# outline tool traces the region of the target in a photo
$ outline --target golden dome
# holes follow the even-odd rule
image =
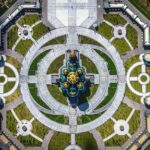
[[[64,73],[66,76],[69,72],[68,69],[64,69]]]
[[[79,78],[78,77],[76,73],[75,72],[71,72],[69,73],[67,78],[70,83],[73,84],[77,83]]]
[[[65,89],[66,88],[70,87],[69,86],[69,85],[66,81],[64,84]]]
[[[78,88],[82,88],[83,87],[83,83],[81,82],[80,81],[77,85]]]
[[[78,69],[77,72],[79,75],[83,75],[81,74],[83,73],[81,69]]]
[[[75,57],[76,55],[74,50],[71,50],[70,55],[70,57]]]

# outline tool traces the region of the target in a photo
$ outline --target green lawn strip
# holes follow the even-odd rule
[[[12,26],[12,27],[8,33],[7,34],[7,47],[10,49],[12,49],[13,45],[14,45],[18,38],[18,28],[15,24],[15,26]]]
[[[138,103],[141,103],[141,97],[138,96],[131,91],[128,87],[129,86],[126,86],[126,90],[125,95],[131,100]]]
[[[138,129],[139,127],[140,129],[140,111],[135,111],[133,115],[129,121],[128,124],[129,122],[129,128],[130,126],[129,132],[132,136]]]
[[[125,25],[127,21],[121,16],[118,14],[105,14],[104,17],[104,19],[108,21],[114,25]]]
[[[99,50],[97,50],[95,49],[96,52],[108,63],[108,68],[110,75],[117,75],[117,71],[115,66],[111,58],[103,52]]]
[[[81,54],[80,57],[80,58],[82,61],[82,65],[86,68],[86,72],[89,73],[99,74],[98,73],[98,71],[95,64],[90,60],[92,59],[90,59],[85,56]]]
[[[113,116],[116,120],[126,120],[131,112],[132,110],[133,109],[129,107],[124,103],[122,103],[117,110]]]
[[[7,76],[8,77],[15,77],[15,74],[12,69],[6,66],[4,68],[4,72]],[[12,65],[13,65],[13,64],[12,63]]]
[[[132,82],[131,83],[132,86],[136,91],[141,92],[142,92],[142,86],[138,81],[134,82],[136,81]]]
[[[8,111],[6,115],[6,126],[9,131],[15,136],[17,134],[16,125],[17,127],[17,122],[12,113],[10,112],[12,111]]]
[[[79,145],[80,146],[82,150],[98,150],[97,144],[92,134],[88,132],[84,132],[86,133],[77,134],[76,137],[76,141],[77,145]]]
[[[120,147],[130,138],[126,135],[122,136],[118,135],[116,135],[109,140],[105,142],[105,146],[112,147]]]
[[[48,119],[49,117],[49,119],[61,124],[68,124],[68,120],[69,122],[68,117],[63,116],[65,115],[55,115],[47,114],[42,112]]]
[[[50,30],[42,23],[40,23],[34,27],[33,28],[33,37],[36,41],[37,40],[48,32]]]
[[[4,86],[4,93],[8,92],[14,87],[15,83],[16,82],[7,82]]]
[[[6,58],[6,62],[12,64],[18,71],[19,73],[21,66],[21,64],[13,57],[7,55]]]
[[[114,123],[110,118],[109,120],[99,127],[97,128],[97,132],[98,130],[101,135],[103,139],[107,137],[113,133],[114,133]]]
[[[49,41],[45,44],[41,47],[45,47],[51,45],[62,44],[66,44],[66,35],[62,35],[64,36],[60,36]]]
[[[129,0],[138,10],[142,12],[144,16],[146,16],[149,20],[150,18],[150,14],[149,16],[150,12],[150,3],[148,2],[149,3],[147,6],[147,2],[142,0]]]
[[[45,51],[39,55],[33,60],[29,70],[29,73],[27,74],[31,75],[35,75],[38,68],[38,64],[50,51],[51,50],[46,50],[48,51]]]
[[[44,125],[37,120],[34,120],[32,123],[32,128],[33,126],[32,130],[32,134],[33,132],[34,134],[42,139],[44,139],[45,135],[48,133],[49,129],[49,128]]]
[[[128,44],[125,40],[126,39],[121,38],[123,39],[114,39],[112,42],[112,43],[116,48],[121,55],[125,55],[127,52],[131,50]]]
[[[102,41],[97,42],[99,41],[97,41],[86,36],[80,35],[78,37],[80,45],[81,44],[90,44],[99,46],[103,46],[98,42],[100,42]]]
[[[48,150],[64,150],[69,144],[70,146],[70,135],[68,134],[57,132],[56,132],[51,139],[48,147]]]
[[[41,16],[37,14],[27,14],[21,18],[18,22],[22,27],[24,24],[31,25],[35,24],[35,23],[41,19]]]
[[[131,76],[132,77],[139,77],[137,76],[141,73],[142,69],[141,71],[141,66],[137,66],[133,71],[132,69]]]
[[[44,104],[44,102],[38,95],[38,91],[36,85],[37,84],[28,84],[29,90],[33,99],[41,106],[45,108],[45,109],[49,109],[49,108],[45,102]]]
[[[150,150],[150,143],[147,147],[146,145],[146,148],[143,150]]]
[[[15,50],[17,52],[24,56],[25,56],[31,46],[32,46],[33,42],[30,40],[21,40],[16,47]]]
[[[136,47],[137,49],[138,47],[138,34],[135,28],[134,29],[131,25],[127,25],[126,31],[127,29],[127,36],[126,34],[127,38],[135,50]]]
[[[52,96],[59,102],[63,104],[68,105],[67,101],[67,97],[62,93],[62,90],[61,92],[58,86],[59,85],[47,85],[49,91]]]
[[[21,120],[25,119],[30,121],[32,119],[32,115],[28,109],[27,108],[25,104],[24,103],[20,105],[16,108],[14,110],[19,119]]]
[[[104,99],[96,108],[96,109],[100,108],[104,106],[111,101],[115,94],[117,89],[117,83],[110,83],[108,90],[108,94]]]
[[[79,99],[78,105],[80,105],[89,101],[95,94],[97,90],[99,85],[90,85],[92,86],[88,88],[88,86],[85,91],[85,92],[80,94]]]
[[[113,36],[112,32],[113,28],[106,23],[104,22],[101,24],[100,25],[97,29],[97,32],[108,39],[108,40],[112,38]]]
[[[24,146],[29,147],[40,147],[42,144],[43,143],[39,141],[32,137],[33,136],[27,135],[29,136],[18,136],[17,138]]]
[[[63,62],[65,58],[65,55],[61,55],[61,56],[55,59],[49,67],[47,73],[47,74],[58,73],[61,66],[62,67],[63,66]]]
[[[78,124],[85,124],[94,120],[101,116],[104,112],[100,112],[102,113],[91,115],[83,115],[80,117],[78,117]]]

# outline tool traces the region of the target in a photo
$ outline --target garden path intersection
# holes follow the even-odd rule
[[[4,37],[4,50],[0,56],[0,112],[3,118],[2,123],[2,130],[0,137],[4,136],[11,142],[6,142],[5,146],[13,146],[20,150],[73,150],[109,150],[134,150],[133,147],[141,148],[150,136],[150,129],[149,125],[150,119],[150,62],[149,58],[150,54],[149,50],[142,45],[143,40],[139,37],[143,34],[141,30],[135,23],[134,25],[131,18],[119,11],[117,12],[110,8],[105,8],[107,1],[87,0],[31,0],[33,1],[26,0],[22,1],[18,0],[13,6],[17,11],[7,10],[11,12],[10,19],[4,21],[5,13],[2,17],[3,21],[2,26],[0,23],[0,29],[5,29]],[[124,4],[116,2],[117,7]],[[100,11],[101,17],[97,16]],[[108,4],[114,7],[114,4]],[[0,139],[0,148],[1,146],[1,137]]]

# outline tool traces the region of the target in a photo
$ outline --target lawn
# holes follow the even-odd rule
[[[59,102],[65,105],[68,105],[67,98],[62,92],[62,90],[61,92],[58,86],[59,85],[47,85],[49,91],[52,96]]]
[[[55,59],[51,64],[48,69],[47,74],[58,73],[60,68],[63,66],[63,62],[65,58],[65,55],[61,55],[61,56]]]
[[[80,57],[80,58],[82,61],[82,65],[86,68],[86,72],[89,73],[99,74],[98,73],[98,71],[95,64],[90,60],[92,59],[90,59],[85,56],[81,54]]]
[[[4,72],[7,76],[8,77],[15,77],[15,74],[12,69],[6,66],[4,68]],[[13,64],[12,63],[12,65],[13,65]]]
[[[125,25],[127,21],[121,16],[118,14],[105,14],[104,17],[104,19],[108,21],[114,25]]]
[[[117,83],[110,83],[108,90],[108,94],[104,99],[96,108],[97,109],[102,107],[109,103],[111,101],[115,94],[117,89]]]
[[[38,95],[38,91],[36,85],[37,84],[28,84],[29,90],[33,99],[41,106],[45,108],[45,109],[49,109],[49,108],[45,102],[44,104],[44,102]]]
[[[104,22],[98,26],[97,31],[97,32],[108,39],[108,40],[112,38],[113,37],[112,32],[113,28],[106,23]]]
[[[44,139],[45,135],[48,133],[49,129],[49,128],[40,123],[38,120],[34,120],[32,123],[32,128],[33,126],[32,130],[32,134],[33,133],[42,139]]]
[[[120,39],[114,39],[112,42],[112,43],[116,49],[117,49],[120,54],[120,55],[124,55],[129,51],[131,50],[128,44],[125,40],[124,38]]]
[[[39,147],[43,144],[41,142],[32,137],[33,136],[27,135],[29,136],[18,136],[17,138],[24,146],[29,147]]]
[[[17,40],[18,38],[18,27],[16,25],[12,26],[12,27],[8,33],[7,34],[7,46],[10,50],[11,49]]]
[[[16,125],[17,127],[17,122],[12,113],[10,112],[12,111],[8,111],[6,115],[6,126],[9,131],[15,136],[17,134]]]
[[[51,45],[62,44],[66,44],[66,35],[62,35],[64,36],[60,36],[49,41],[45,44],[41,47],[45,47]]]
[[[77,145],[79,145],[80,146],[82,150],[98,150],[97,144],[92,134],[88,132],[84,132],[86,133],[77,134],[76,137],[76,141]]]
[[[129,122],[130,130],[129,128],[129,132],[132,136],[138,129],[139,127],[140,129],[140,111],[135,111]]]
[[[106,142],[105,141],[105,146],[112,147],[116,147],[114,146],[119,147],[120,147],[130,138],[126,135],[122,136],[118,135],[115,135],[115,136]]]
[[[38,68],[38,64],[50,51],[51,50],[46,50],[48,51],[45,51],[39,55],[33,60],[29,70],[29,73],[27,74],[31,75],[35,75]]]
[[[138,47],[138,33],[135,28],[134,29],[131,25],[127,25],[127,29],[126,27],[127,31],[127,36],[126,34],[127,38],[135,50],[136,47],[137,49]]]
[[[114,123],[110,118],[109,120],[99,127],[97,129],[101,135],[103,139],[107,137],[113,133],[114,133]]]
[[[115,118],[117,120],[126,120],[131,112],[132,110],[133,109],[129,107],[124,103],[122,103],[117,110],[113,116],[113,118]]]
[[[70,143],[70,135],[68,134],[57,132],[56,132],[51,139],[48,147],[48,150],[64,150]]]
[[[150,14],[149,16],[150,13],[150,2],[148,2],[149,4],[147,5],[146,1],[140,0],[128,0],[140,11],[149,19],[150,19]]]
[[[97,49],[94,50],[105,60],[108,64],[107,64],[110,76],[111,75],[117,75],[117,71],[112,59],[106,54],[103,52],[99,50],[95,50]]]
[[[102,46],[99,42],[102,42],[100,41],[98,42],[96,41],[95,40],[88,37],[82,35],[78,35],[79,43],[82,44],[90,44],[100,46]]]
[[[32,25],[41,19],[41,16],[37,14],[27,14],[21,18],[18,22],[21,26],[25,24],[32,26],[30,25]]]
[[[10,91],[11,89],[12,91],[13,86],[14,88],[15,82],[7,82],[4,86],[4,93],[6,93]]]
[[[33,44],[32,40],[21,40],[16,47],[15,50],[17,52],[24,56],[25,56],[29,49],[32,45]]]
[[[16,108],[14,110],[19,119],[21,120],[26,119],[24,120],[29,120],[29,121],[33,118],[30,112],[24,103],[22,104],[21,104]]]
[[[49,30],[43,23],[40,23],[34,27],[33,28],[33,37],[36,41],[37,40],[47,33]]]
[[[67,124],[67,126],[69,122],[69,118],[64,116],[65,115],[54,115],[43,113],[47,118],[61,124]]]

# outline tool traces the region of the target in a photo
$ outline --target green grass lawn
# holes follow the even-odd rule
[[[47,109],[49,109],[49,108],[45,102],[38,96],[38,92],[37,89],[36,84],[28,84],[29,90],[31,94],[31,95],[36,102],[41,106]]]
[[[65,59],[65,55],[61,55],[61,56],[55,59],[51,64],[48,69],[47,74],[58,73],[61,66],[62,68],[63,64],[63,60]]]
[[[48,147],[48,150],[64,150],[70,143],[70,135],[68,134],[57,132],[56,132],[51,139]]]
[[[97,144],[92,134],[88,132],[84,132],[86,133],[77,134],[76,137],[76,141],[77,145],[79,145],[80,146],[82,150],[98,150]]]
[[[16,47],[15,50],[17,52],[24,56],[25,56],[31,46],[32,46],[33,42],[30,40],[21,40]]]
[[[67,124],[67,126],[69,122],[69,118],[64,116],[65,115],[54,115],[43,113],[47,118],[61,124]]]
[[[150,144],[144,149],[145,150],[149,150],[150,148]]]
[[[10,50],[11,49],[17,40],[18,38],[18,27],[16,25],[12,26],[12,27],[8,33],[7,34],[7,46]]]
[[[6,115],[6,126],[9,131],[15,136],[17,134],[16,125],[17,127],[17,122],[12,113],[10,112],[12,111],[8,111]]]
[[[29,147],[39,147],[43,144],[41,142],[32,137],[33,136],[27,135],[29,136],[18,136],[17,138],[24,146]]]
[[[126,34],[127,38],[135,50],[136,47],[137,49],[138,47],[138,33],[135,28],[134,29],[131,25],[127,25],[127,29],[126,27],[127,31],[127,36]]]
[[[10,56],[6,56],[6,62],[7,62],[13,65],[18,71],[19,73],[21,66],[21,64],[14,58]]]
[[[109,103],[111,101],[115,94],[117,89],[117,83],[110,83],[108,90],[108,94],[104,99],[96,108],[97,109],[102,107]]]
[[[118,51],[120,54],[120,55],[124,55],[129,51],[131,50],[128,44],[125,40],[126,39],[121,38],[123,39],[114,39],[112,42],[112,43]]]
[[[115,135],[114,137],[109,140],[105,142],[105,146],[112,147],[116,147],[114,146],[119,147],[120,147],[130,138],[126,135],[122,136],[118,135]]]
[[[130,127],[129,132],[132,136],[138,129],[139,127],[140,129],[140,111],[135,111],[129,122],[128,122]]]
[[[27,120],[31,120],[33,116],[32,116],[30,112],[24,103],[22,104],[21,104],[16,108],[14,110],[16,114],[20,120],[26,119]]]
[[[108,40],[112,38],[113,34],[112,33],[113,28],[106,23],[104,22],[101,24],[100,24],[97,30],[97,32],[108,39]]]
[[[49,128],[44,125],[37,120],[34,120],[32,123],[32,128],[33,126],[32,130],[32,134],[33,133],[39,137],[43,139],[44,139],[45,135],[48,133],[49,129]]]
[[[66,35],[62,35],[64,36],[60,36],[49,41],[45,44],[41,47],[43,47],[51,45],[62,44],[66,44]]]
[[[117,110],[113,116],[113,118],[115,118],[117,120],[126,120],[131,112],[132,110],[133,109],[129,107],[124,103],[122,103]]]
[[[31,75],[35,75],[38,68],[38,64],[50,51],[51,50],[46,50],[48,51],[45,51],[39,55],[33,60],[29,70],[29,73],[27,74]]]
[[[146,1],[140,0],[128,0],[140,11],[149,19],[150,19],[150,14],[149,16],[150,12],[150,1],[148,5],[147,5]]]
[[[102,42],[100,41],[98,42],[96,41],[95,40],[88,37],[82,35],[78,35],[79,43],[82,44],[90,44],[100,46],[102,46],[99,42]]]
[[[97,129],[100,133],[103,139],[107,137],[113,133],[114,133],[114,123],[111,119],[109,120],[99,127]]]
[[[33,28],[33,37],[36,41],[37,40],[47,33],[49,30],[43,23],[40,23],[34,27]]]
[[[92,59],[90,59],[85,56],[81,54],[80,55],[80,59],[82,60],[82,64],[86,69],[86,70],[87,73],[91,73],[98,74],[98,71],[95,64],[90,60]]]
[[[8,77],[15,77],[15,74],[12,69],[6,66],[4,68],[4,72],[7,76]],[[12,63],[12,65],[13,65],[13,64]]]
[[[67,101],[67,97],[61,92],[63,91],[60,91],[58,85],[47,85],[49,91],[52,96],[59,102],[63,104],[68,105]]]
[[[15,82],[7,82],[4,86],[4,93],[8,92],[13,89],[13,88],[15,84]]]
[[[114,25],[125,25],[127,21],[121,16],[118,14],[105,14],[104,17],[104,19],[108,21]]]
[[[27,14],[21,18],[18,22],[21,26],[25,24],[30,25],[32,25],[41,19],[41,16],[37,14]]]
[[[108,63],[108,68],[110,76],[111,75],[117,75],[117,71],[115,66],[111,58],[103,52],[99,50],[97,50],[95,49],[96,52]]]

